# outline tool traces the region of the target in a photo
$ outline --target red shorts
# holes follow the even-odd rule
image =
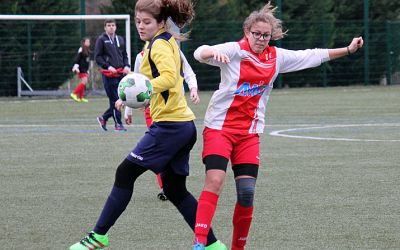
[[[204,142],[202,157],[204,161],[205,156],[212,155],[219,155],[231,160],[232,166],[239,164],[252,164],[259,165],[259,153],[260,149],[259,134],[249,134],[245,135],[239,134],[234,134],[221,130],[217,130],[206,127],[203,132],[203,144]]]
[[[78,77],[81,79],[87,77],[88,77],[88,73],[78,73]]]

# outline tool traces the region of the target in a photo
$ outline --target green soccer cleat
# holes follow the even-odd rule
[[[80,102],[87,103],[88,103],[88,99],[82,97],[81,99],[80,97]]]
[[[217,240],[217,241],[210,245],[205,247],[205,250],[228,250],[228,248],[219,240]]]
[[[78,97],[76,94],[72,93],[71,92],[70,97],[77,102],[81,102],[81,99],[79,98]]]
[[[92,231],[80,241],[71,246],[70,246],[69,250],[88,250],[103,249],[108,246],[108,235],[104,235],[96,234],[96,233]]]

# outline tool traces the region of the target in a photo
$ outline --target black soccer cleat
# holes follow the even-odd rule
[[[163,191],[162,191],[157,195],[158,199],[160,199],[162,201],[167,201],[168,199],[166,195],[165,195]]]

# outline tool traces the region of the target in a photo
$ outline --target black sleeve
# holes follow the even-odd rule
[[[100,36],[96,41],[95,48],[95,60],[98,66],[104,69],[107,69],[110,65],[105,61],[103,57],[104,43],[101,38]]]
[[[80,52],[76,54],[78,55],[75,56],[73,63],[74,61],[74,65],[77,64],[79,65],[81,58],[81,54],[83,53]]]

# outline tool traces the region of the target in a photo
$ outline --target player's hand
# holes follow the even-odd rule
[[[200,101],[200,98],[198,94],[197,88],[191,88],[190,91],[190,98],[193,104],[197,105]]]
[[[108,70],[113,73],[117,73],[117,71],[114,67],[110,66],[109,65]]]
[[[130,72],[130,68],[128,67],[124,67],[123,70],[123,74],[125,75],[129,73]]]
[[[121,111],[124,106],[123,101],[120,99],[118,99],[115,103],[115,108],[119,111]]]
[[[132,115],[128,115],[124,117],[125,121],[125,122],[127,125],[131,125],[132,123]]]
[[[229,57],[225,54],[221,52],[213,50],[212,55],[213,53],[213,59],[219,62],[226,63],[224,64],[230,63],[230,61]]]
[[[124,116],[125,122],[127,125],[131,125],[132,123],[132,108],[131,108],[127,106],[125,108]]]
[[[359,37],[353,38],[353,39],[348,47],[349,50],[351,54],[356,52],[358,49],[362,48],[363,44],[363,40],[361,36]]]
[[[73,67],[72,70],[72,72],[76,73],[80,73],[80,71],[77,67]]]

